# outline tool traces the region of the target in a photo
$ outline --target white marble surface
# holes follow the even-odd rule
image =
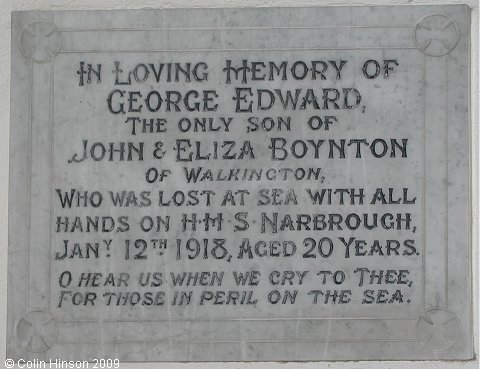
[[[12,101],[24,101],[24,106],[12,104],[11,175],[11,201],[9,320],[9,356],[74,359],[117,356],[121,361],[403,359],[471,358],[471,343],[468,208],[468,9],[464,7],[404,7],[396,8],[229,10],[207,10],[107,12],[16,13],[14,19]],[[402,232],[326,232],[327,237],[362,237],[372,244],[375,239],[414,239],[419,255],[346,259],[336,250],[332,258],[302,259],[300,251],[293,258],[236,260],[241,237],[293,240],[300,248],[305,237],[323,238],[323,232],[300,232],[262,236],[257,227],[236,237],[227,226],[224,232],[196,232],[195,237],[228,237],[233,261],[174,261],[174,244],[159,258],[151,250],[147,262],[126,260],[119,249],[109,259],[104,252],[98,260],[54,260],[67,237],[71,243],[110,239],[104,235],[58,233],[54,221],[60,215],[141,216],[145,214],[179,216],[186,208],[113,209],[103,205],[97,209],[61,210],[55,189],[78,189],[105,193],[127,189],[171,192],[189,188],[181,174],[184,164],[175,160],[175,140],[184,137],[208,142],[227,139],[252,140],[257,160],[207,164],[212,168],[321,166],[325,181],[313,184],[304,181],[224,183],[203,183],[197,188],[224,191],[228,189],[293,188],[303,195],[298,205],[264,208],[283,213],[410,212],[416,229]],[[340,81],[326,71],[325,88],[354,88],[362,93],[362,106],[335,111],[340,123],[328,132],[310,132],[304,123],[313,111],[292,111],[293,131],[279,134],[245,132],[245,116],[265,116],[264,112],[234,114],[233,132],[182,134],[174,129],[182,115],[161,111],[168,122],[168,134],[131,136],[124,122],[127,116],[109,114],[105,98],[114,88],[114,60],[127,67],[152,61],[207,62],[209,73],[208,83],[194,83],[196,89],[218,88],[220,108],[210,116],[231,116],[233,86],[223,84],[225,59],[269,61],[348,60]],[[260,270],[263,282],[253,289],[260,297],[272,290],[266,277],[274,270],[310,272],[299,292],[305,296],[293,305],[272,307],[263,300],[257,306],[214,306],[164,307],[159,310],[143,307],[113,308],[99,302],[93,307],[56,306],[61,289],[58,279],[62,272],[69,269],[76,279],[82,271],[127,272],[133,277],[141,272],[226,271],[224,290],[232,289],[232,270]],[[408,140],[409,158],[373,158],[368,152],[358,159],[351,150],[346,158],[320,159],[271,161],[267,142],[273,137],[293,139],[359,139],[398,138]],[[164,184],[148,185],[143,178],[151,162],[97,162],[67,163],[86,141],[142,141],[151,146],[158,139],[165,140],[168,151],[162,166],[173,173]],[[408,269],[412,283],[406,294],[411,303],[368,306],[360,303],[364,288],[354,286],[354,268]],[[370,198],[377,188],[408,188],[417,203],[400,206],[307,206],[304,190],[311,188],[363,188]],[[317,288],[320,259],[322,270],[345,270],[347,277],[346,287],[358,295],[351,304],[313,306],[306,292]],[[388,78],[365,79],[360,67],[367,59],[397,60],[399,65]],[[103,66],[102,84],[78,87],[77,69],[82,60]],[[246,84],[255,88],[324,88],[318,81],[294,81],[290,80]],[[142,237],[133,231],[111,237],[115,247],[123,247],[124,239]],[[32,344],[31,322],[45,328]],[[188,83],[172,83],[160,88],[187,91]],[[431,26],[446,32],[429,44]],[[261,209],[251,204],[238,209],[259,215]],[[223,212],[230,219],[237,209],[231,207]],[[173,230],[170,238],[187,237]],[[140,89],[159,88],[146,82]],[[439,325],[449,331],[447,342]],[[199,211],[219,211],[205,206]],[[283,112],[273,109],[274,116]]]

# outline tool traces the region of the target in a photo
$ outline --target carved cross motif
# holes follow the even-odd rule
[[[459,328],[458,321],[454,314],[443,308],[432,308],[419,318],[417,326],[417,336],[419,341],[423,346],[432,351],[445,351],[451,348],[459,339]]]
[[[23,30],[20,41],[21,49],[24,55],[38,63],[47,62],[53,58],[60,49],[61,39],[61,35],[56,29],[53,24],[45,22],[35,22],[27,25]]]
[[[17,343],[27,351],[37,353],[46,351],[54,345],[57,337],[57,325],[53,316],[48,312],[37,310],[33,310],[26,313],[20,320],[17,325]]]
[[[426,55],[433,56],[442,56],[447,54],[455,48],[459,39],[459,32],[458,27],[454,19],[448,16],[437,14],[433,14],[423,18],[421,21],[416,24],[414,37],[417,48]]]

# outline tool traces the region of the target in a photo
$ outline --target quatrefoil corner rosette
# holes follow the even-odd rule
[[[44,21],[35,21],[26,24],[20,36],[19,42],[20,50],[25,57],[37,63],[47,63],[57,54],[61,46],[61,33],[58,31],[53,23]]]
[[[459,26],[453,17],[443,14],[431,14],[424,17],[415,24],[413,37],[416,47],[423,53],[428,56],[434,56],[438,57],[446,55],[453,51],[459,42],[460,36]]]

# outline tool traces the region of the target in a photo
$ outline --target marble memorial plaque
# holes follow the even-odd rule
[[[15,12],[12,16],[12,60],[7,357],[44,360],[197,361],[272,361],[402,359],[468,359],[473,357],[471,289],[469,48],[470,10],[466,5],[448,6],[350,7],[313,8]]]

